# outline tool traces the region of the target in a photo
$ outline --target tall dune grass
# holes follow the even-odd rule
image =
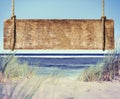
[[[101,60],[100,62],[95,65],[97,66],[91,66],[88,68],[87,68],[79,75],[78,80],[83,81],[88,81],[86,82],[91,81],[109,81],[116,80],[120,81],[120,46],[119,48],[120,40],[117,45],[117,46],[116,50],[114,50],[108,53],[107,53],[106,57],[104,54],[104,58],[102,62]]]
[[[114,53],[113,52],[113,56],[106,56],[104,59],[104,61],[101,61],[101,64],[100,62],[94,66],[91,67],[91,66],[83,71],[78,78],[79,80],[84,81],[106,81],[119,80],[120,72],[119,73],[120,69],[120,55],[118,55]]]
[[[9,55],[11,56],[0,57],[1,65],[0,73],[1,73],[0,91],[0,99],[28,99],[32,99],[36,93],[40,88],[43,83],[48,80],[50,82],[45,86],[49,89],[53,84],[57,83],[58,79],[58,77],[62,77],[64,75],[61,72],[61,70],[57,68],[53,69],[52,72],[46,75],[37,74],[38,70],[40,73],[40,67],[34,66],[29,66],[28,63],[26,63],[20,64],[20,63],[17,58],[13,55]],[[7,81],[4,80],[6,79]]]
[[[0,79],[1,77],[0,81],[2,81],[6,79],[6,80],[10,80],[14,79],[27,77],[33,74],[31,73],[34,73],[33,70],[34,69],[27,64],[28,63],[20,64],[18,60],[14,55],[15,54],[11,55],[5,56],[0,56],[0,61],[1,59],[0,64],[0,77],[1,75]]]

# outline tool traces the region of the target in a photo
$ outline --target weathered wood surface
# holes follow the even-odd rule
[[[16,22],[16,36],[15,49],[51,49],[64,50],[69,49],[82,50],[95,49],[102,50],[103,48],[103,40],[102,25],[102,21],[100,20],[75,20],[71,19],[65,20],[58,20],[52,19],[54,20],[36,19],[17,19]],[[106,20],[105,23],[106,40],[105,41],[105,49],[113,49],[114,47],[114,21],[112,20]],[[11,49],[11,43],[13,28],[13,21],[10,19],[9,19],[4,22],[4,49]]]

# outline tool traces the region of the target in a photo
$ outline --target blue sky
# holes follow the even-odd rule
[[[100,19],[102,14],[102,5],[101,7],[102,0],[15,0],[15,14],[18,19],[44,19],[42,18],[47,19]],[[120,0],[105,0],[105,15],[106,15],[108,19],[114,19],[115,27],[115,42],[120,36],[120,12],[119,14],[120,6]],[[9,19],[11,16],[11,1],[13,0],[0,0],[0,51],[3,51],[3,24],[5,19]]]

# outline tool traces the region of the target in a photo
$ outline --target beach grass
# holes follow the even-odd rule
[[[18,60],[14,55],[9,55],[11,56],[4,57],[0,57],[1,59],[1,68],[0,72],[1,76],[0,85],[0,99],[4,99],[2,98],[9,99],[16,99],[17,96],[20,99],[31,99],[45,81],[50,80],[50,83],[46,85],[48,88],[48,90],[50,86],[58,82],[58,78],[64,76],[59,68],[54,68],[49,74],[45,75],[38,74],[39,71],[40,73],[40,67],[36,66],[31,66],[26,62],[21,64]]]
[[[83,70],[83,72],[79,75],[78,80],[83,81],[89,82],[90,81],[106,81],[119,80],[120,78],[120,55],[118,51],[116,51],[108,53],[105,57],[104,55],[104,59],[103,61],[99,61],[96,65],[97,66],[91,66]]]
[[[17,79],[27,77],[33,74],[34,73],[33,68],[28,65],[28,63],[26,63],[20,64],[17,58],[15,57],[13,56],[15,55],[9,55],[11,56],[2,57],[1,60],[2,58],[1,65],[0,74],[1,78],[0,81],[4,81],[5,79],[8,80]]]

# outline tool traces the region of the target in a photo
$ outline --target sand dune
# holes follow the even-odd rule
[[[77,80],[69,78],[63,77],[65,78],[51,77],[36,77],[36,76],[29,79],[25,78],[25,79],[20,81],[16,83],[15,82],[10,84],[4,84],[4,89],[1,94],[0,97],[0,99],[9,99],[10,96],[10,99],[120,99],[120,95],[119,97],[120,91],[120,82],[115,81],[113,82],[81,82]],[[12,92],[14,93],[11,93]]]

